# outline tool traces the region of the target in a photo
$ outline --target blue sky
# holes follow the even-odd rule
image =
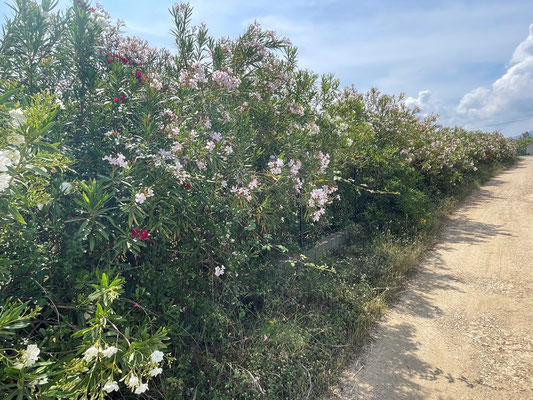
[[[533,29],[529,36],[529,28],[533,21],[533,0],[466,0],[458,1],[436,0],[358,0],[354,1],[340,0],[228,0],[224,1],[192,0],[195,11],[193,17],[195,23],[205,22],[214,37],[226,36],[235,37],[251,22],[257,20],[266,28],[288,37],[299,49],[300,66],[322,73],[333,72],[345,86],[353,83],[361,92],[375,86],[383,92],[393,94],[405,93],[410,104],[420,106],[424,112],[439,112],[444,123],[465,125],[471,128],[499,129],[507,135],[516,135],[525,130],[533,130]],[[165,0],[101,0],[114,18],[119,18],[125,21],[128,34],[139,36],[156,46],[172,48],[171,23],[168,10],[174,2]],[[0,15],[9,12],[7,6],[1,4]],[[61,0],[61,7],[69,3],[65,0]],[[513,123],[506,122],[526,119],[530,119]]]

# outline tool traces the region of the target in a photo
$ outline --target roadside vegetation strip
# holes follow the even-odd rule
[[[0,398],[54,398],[149,397],[175,399],[304,398],[318,395],[331,377],[333,359],[346,345],[346,337],[359,338],[383,305],[385,278],[399,267],[412,265],[397,241],[409,241],[428,230],[444,199],[459,193],[488,170],[515,157],[516,144],[500,134],[442,127],[434,116],[421,117],[398,97],[385,95],[374,89],[363,95],[351,87],[340,89],[338,79],[297,68],[297,51],[287,40],[253,23],[237,40],[210,38],[206,26],[191,27],[192,7],[180,3],[171,8],[176,50],[154,49],[142,40],[125,36],[102,7],[77,0],[64,12],[56,12],[52,1],[17,0],[0,38],[0,352]],[[358,232],[353,260],[322,262],[308,259],[282,263],[287,254],[302,254],[330,233],[349,229]]]

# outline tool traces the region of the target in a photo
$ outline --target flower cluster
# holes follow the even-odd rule
[[[152,189],[150,188],[145,188],[142,192],[135,194],[135,201],[140,204],[143,204],[146,200],[146,199],[154,196],[154,193]]]
[[[122,154],[120,153],[115,156],[109,156],[109,155],[102,158],[102,160],[107,161],[108,161],[110,165],[117,166],[123,168],[128,168],[128,163],[125,158],[126,157]]]
[[[18,362],[13,367],[17,369],[22,369],[26,367],[29,367],[33,365],[37,362],[40,353],[40,349],[34,344],[30,344],[22,353],[20,357]]]
[[[146,240],[148,238],[149,234],[149,230],[145,229],[141,230],[142,229],[138,227],[134,229],[133,229],[131,233],[131,237],[133,238],[137,238],[137,237],[142,241]]]
[[[213,80],[217,86],[225,88],[230,91],[238,88],[241,83],[240,79],[231,75],[231,70],[218,70],[213,72],[212,77]]]

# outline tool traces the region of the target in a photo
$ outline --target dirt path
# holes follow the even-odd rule
[[[344,373],[338,386],[332,389],[331,399],[377,399],[381,400],[454,399],[533,399],[533,157],[528,157],[490,181],[472,196],[452,216],[450,222],[443,231],[439,244],[424,262],[420,272],[413,277],[396,305],[378,326],[366,350]]]

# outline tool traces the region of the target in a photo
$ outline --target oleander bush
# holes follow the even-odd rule
[[[324,370],[331,348],[308,353],[309,346],[341,335],[322,314],[303,311],[306,307],[333,313],[337,307],[351,311],[337,318],[346,330],[365,317],[365,303],[374,292],[360,275],[354,283],[332,268],[307,262],[283,263],[284,253],[295,254],[329,232],[357,223],[366,235],[375,230],[401,235],[413,234],[423,225],[438,201],[476,177],[476,169],[513,159],[516,146],[500,134],[442,127],[434,116],[423,117],[403,104],[403,98],[381,94],[375,89],[363,95],[351,87],[340,90],[338,79],[298,68],[296,49],[285,39],[253,23],[237,40],[211,38],[205,25],[191,26],[192,7],[180,3],[171,8],[175,49],[154,49],[138,38],[125,36],[103,7],[76,0],[66,11],[55,11],[57,0],[14,0],[11,5],[14,14],[4,23],[0,44],[0,397],[4,398],[170,398],[297,398],[308,389],[309,379]]]

